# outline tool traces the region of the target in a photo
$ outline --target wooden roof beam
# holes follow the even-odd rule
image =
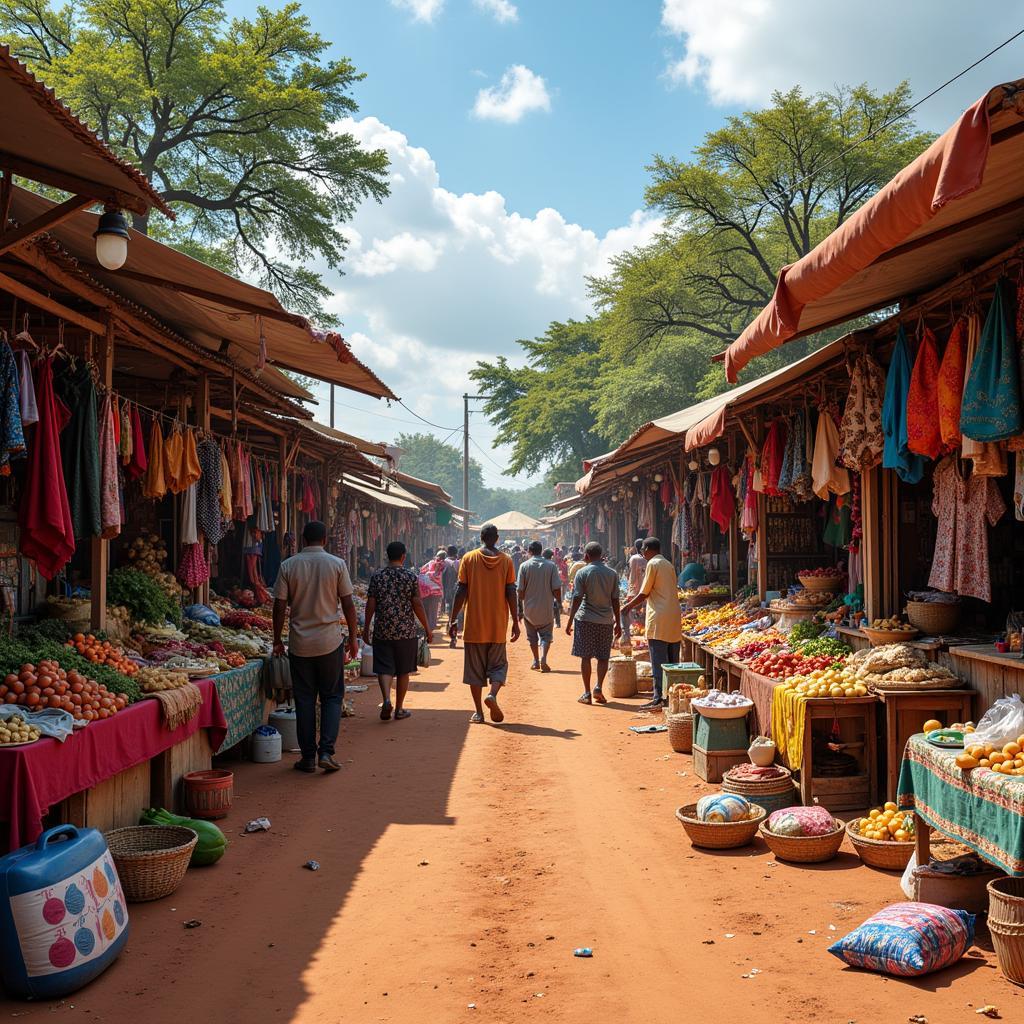
[[[7,225],[6,217],[0,227],[0,256],[19,244],[47,231],[73,216],[94,203],[93,198],[75,195],[62,203],[49,209],[26,223],[10,230],[4,230]]]

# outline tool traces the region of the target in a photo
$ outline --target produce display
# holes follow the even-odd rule
[[[880,808],[872,809],[866,817],[860,819],[856,827],[856,832],[865,838],[880,841],[912,842],[915,837],[914,815],[910,812],[899,810],[894,802],[887,802]]]
[[[241,632],[224,627],[208,626],[197,622],[191,621],[185,623],[183,627],[188,638],[205,644],[220,643],[226,652],[234,651],[248,658],[254,659],[266,656],[270,650],[270,637],[263,638],[249,630]]]
[[[166,571],[167,547],[163,540],[155,534],[137,537],[127,549],[127,556],[135,569],[149,577],[164,591],[167,596],[176,602],[189,593],[181,585],[172,572]]]
[[[1000,774],[1019,777],[1024,775],[1024,734],[1015,741],[1006,743],[1002,748],[998,748],[989,743],[966,746],[964,752],[955,757],[957,766],[964,770],[979,768],[987,768]],[[969,738],[965,736],[965,745],[969,742]]]
[[[791,638],[791,646],[806,657],[828,656],[837,660],[842,659],[851,653],[851,648],[843,641],[830,637],[818,637],[813,639],[799,642],[794,644]]]
[[[222,858],[226,850],[227,841],[222,831],[212,822],[202,819],[187,818],[173,814],[162,808],[149,808],[141,815],[139,825],[175,825],[191,829],[197,833],[198,839],[189,861],[189,867],[212,865]]]
[[[41,660],[38,665],[28,662],[22,665],[18,673],[9,672],[0,685],[0,697],[6,704],[16,704],[32,710],[47,707],[58,708],[68,712],[78,721],[91,721],[111,717],[130,703],[125,693],[115,694],[99,683],[75,670],[68,671],[55,660]]]
[[[789,771],[777,765],[759,766],[746,762],[729,769],[725,774],[724,781],[729,782],[768,782],[791,777]]]
[[[247,611],[238,610],[225,613],[220,615],[221,625],[232,629],[254,629],[268,632],[272,632],[272,620],[262,615]]]
[[[136,621],[160,626],[166,621],[181,623],[180,586],[176,596],[172,596],[160,583],[138,569],[125,567],[114,570],[108,577],[108,598],[111,602],[126,607]]]
[[[816,568],[800,570],[797,574],[797,578],[803,580],[804,578],[840,581],[846,575],[844,570],[834,567],[823,567],[821,568]]]
[[[824,654],[809,657],[794,651],[781,650],[766,652],[754,658],[749,665],[751,670],[767,677],[781,680],[800,675],[805,677],[832,667],[839,660],[836,656]]]
[[[882,631],[897,632],[917,633],[916,628],[906,623],[898,616],[894,616],[886,618],[875,618],[871,623],[869,628]]]
[[[857,679],[874,689],[899,689],[909,683],[918,688],[930,686],[934,688],[946,688],[958,685],[959,680],[952,672],[937,663],[929,662],[925,654],[919,650],[904,644],[890,644],[854,653],[848,657],[847,664],[855,668]]]
[[[71,640],[67,641],[67,646],[73,648],[88,661],[94,664],[106,665],[130,677],[136,674],[139,666],[124,654],[123,650],[112,644],[107,640],[100,640],[93,634],[87,634],[77,633]]]
[[[737,692],[728,692],[712,689],[705,696],[694,699],[691,703],[700,708],[729,708],[752,707],[753,703],[749,698]]]
[[[785,684],[785,689],[810,698],[864,697],[870,695],[866,684],[857,679],[856,672],[848,666],[832,667],[813,671],[808,674],[790,677]]]
[[[39,739],[41,735],[40,730],[29,723],[28,719],[20,714],[15,714],[8,718],[0,719],[0,746],[21,745],[31,743]]]
[[[189,683],[189,676],[185,673],[178,671],[173,671],[163,668],[146,667],[139,670],[137,678],[138,683],[143,692],[151,693],[178,688]]]
[[[825,625],[810,619],[795,624],[790,631],[788,638],[790,643],[794,645],[801,642],[818,638],[825,630]]]

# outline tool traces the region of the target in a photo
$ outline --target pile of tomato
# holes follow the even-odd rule
[[[773,645],[773,641],[765,640],[757,640],[748,643],[732,652],[731,657],[736,660],[744,661],[760,655]]]
[[[124,694],[112,694],[106,687],[74,670],[66,671],[56,661],[42,660],[36,665],[29,663],[22,665],[19,673],[9,673],[0,684],[0,700],[8,704],[16,704],[34,711],[47,707],[61,709],[71,713],[76,720],[89,721],[109,718],[128,705],[128,697]]]
[[[807,657],[798,653],[786,651],[766,652],[753,659],[749,664],[750,670],[773,679],[787,679],[791,677],[825,669],[834,664],[837,659],[826,655]]]
[[[126,676],[133,676],[139,671],[139,666],[124,654],[123,650],[107,641],[101,641],[95,635],[78,633],[72,639],[68,641],[67,646],[75,650],[86,659],[92,663],[106,665]]]

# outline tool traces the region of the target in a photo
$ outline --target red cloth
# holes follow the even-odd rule
[[[731,472],[727,466],[721,464],[713,470],[711,481],[710,514],[711,518],[719,527],[723,534],[727,532],[731,521],[735,513],[736,501],[731,479]]]
[[[798,332],[804,307],[830,295],[888,251],[896,247],[936,216],[947,204],[977,189],[982,183],[991,141],[987,93],[961,116],[957,122],[808,254],[780,271],[772,299],[725,352],[726,379],[734,383],[740,370],[756,357],[774,349]]]
[[[942,441],[940,432],[938,387],[939,363],[935,334],[927,328],[923,331],[917,356],[913,367],[907,401],[907,430],[909,451],[936,460],[942,449]]]
[[[146,761],[189,738],[200,728],[209,729],[212,750],[218,750],[227,733],[227,724],[213,680],[202,680],[197,683],[203,697],[203,705],[196,717],[176,730],[168,730],[162,720],[159,701],[146,700],[130,706],[110,719],[93,722],[70,737],[62,744],[49,737],[24,747],[0,749],[0,821],[6,824],[8,832],[8,850],[14,850],[36,839],[41,832],[43,818],[50,808],[73,794],[92,787],[123,771]]]
[[[43,578],[52,579],[70,559],[75,551],[73,528],[60,451],[60,432],[68,423],[70,416],[67,408],[53,390],[52,357],[40,361],[36,375],[36,391],[39,419],[28,447],[28,463],[23,495],[19,505],[20,549],[23,555],[34,560]]]
[[[961,443],[960,422],[962,398],[967,367],[966,359],[967,343],[967,321],[962,316],[954,326],[948,340],[940,367],[937,383],[937,400],[940,435],[944,451],[948,453],[958,449]]]
[[[142,421],[138,408],[132,404],[130,413],[132,437],[132,453],[131,458],[125,469],[127,475],[130,479],[137,480],[144,476],[148,468],[148,462],[146,450],[146,440],[144,436]]]
[[[776,419],[770,426],[762,449],[761,470],[763,493],[770,496],[777,496],[781,493],[778,489],[778,483],[784,458],[787,436],[787,429],[785,423],[780,419]]]

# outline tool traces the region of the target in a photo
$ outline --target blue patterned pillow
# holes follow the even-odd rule
[[[950,966],[961,958],[973,941],[975,916],[963,911],[930,904],[908,902],[889,906],[871,917],[859,927],[833,944],[828,951],[849,965],[898,976],[911,977],[921,975]]]

